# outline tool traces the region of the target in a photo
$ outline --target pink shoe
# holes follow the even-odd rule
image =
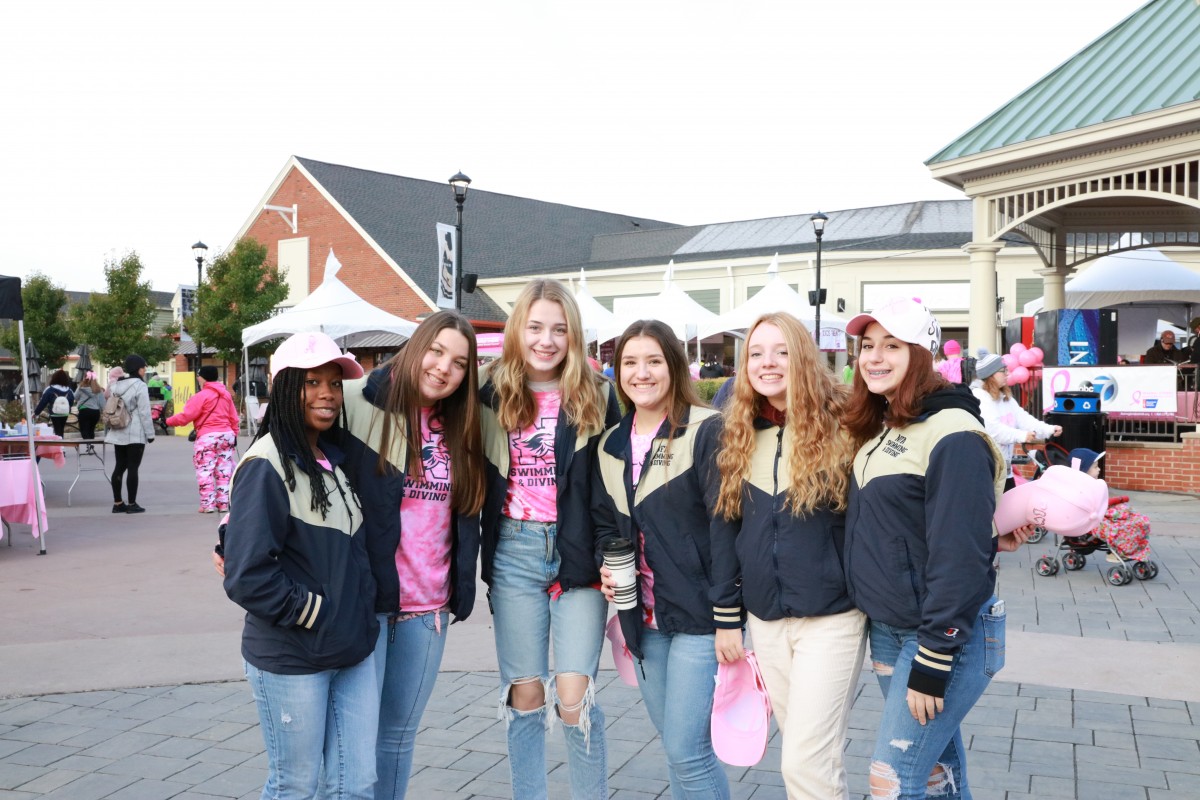
[[[606,636],[610,641],[612,655],[615,667],[621,679],[626,685],[637,688],[638,684],[636,678],[635,668],[632,656],[625,641],[619,622],[619,617],[615,614],[608,622],[606,626]]]
[[[745,658],[728,664],[719,664],[716,679],[710,728],[714,751],[720,760],[734,766],[753,766],[761,760],[767,747],[771,709],[768,695],[753,651],[746,651]]]

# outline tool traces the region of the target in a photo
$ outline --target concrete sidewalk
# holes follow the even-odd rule
[[[199,514],[187,441],[163,436],[147,449],[138,500],[149,512],[133,516],[110,514],[110,492],[100,473],[83,474],[66,508],[66,490],[74,476],[74,455],[60,471],[42,461],[51,523],[44,557],[22,525],[0,544],[0,600],[4,621],[0,645],[0,787],[0,799],[257,798],[266,771],[254,704],[242,679],[238,648],[242,614],[225,597],[209,560],[217,517]],[[967,721],[971,781],[975,798],[1194,798],[1200,743],[1200,499],[1138,493],[1132,506],[1152,518],[1159,575],[1155,580],[1111,588],[1096,565],[1044,579],[1033,573],[1032,562],[1051,548],[1048,542],[1003,557],[999,583],[1009,609],[1008,664]],[[419,737],[413,790],[428,798],[509,796],[503,725],[496,719],[497,677],[490,619],[481,591],[475,614],[451,629],[442,673]],[[608,717],[610,784],[615,798],[666,795],[665,762],[637,693],[604,671],[599,696]],[[870,672],[863,674],[853,710],[849,751],[853,796],[862,797],[881,701]],[[735,797],[782,798],[775,740],[765,760],[754,769],[729,769]],[[567,797],[561,741],[550,745],[552,796]]]

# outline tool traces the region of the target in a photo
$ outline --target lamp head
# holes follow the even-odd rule
[[[824,214],[819,211],[810,217],[816,237],[821,238],[824,231],[825,224],[828,219],[827,215]]]
[[[450,178],[449,182],[453,189],[455,198],[457,202],[462,203],[465,199],[471,179],[460,171]]]

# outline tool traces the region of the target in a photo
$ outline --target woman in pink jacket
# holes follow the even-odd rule
[[[200,496],[200,513],[224,512],[228,510],[231,477],[233,473],[239,423],[239,416],[229,391],[218,379],[217,367],[206,365],[201,367],[198,374],[200,389],[187,401],[183,410],[167,419],[166,424],[173,427],[194,423],[194,464]]]

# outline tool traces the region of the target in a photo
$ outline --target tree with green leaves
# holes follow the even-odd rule
[[[198,289],[198,307],[184,324],[190,336],[217,350],[218,358],[226,362],[240,362],[242,350],[242,330],[272,317],[276,307],[288,296],[288,288],[276,265],[267,263],[267,247],[254,239],[246,237],[238,241],[231,250],[220,255],[210,265],[206,280]]]
[[[24,309],[24,326],[26,337],[32,339],[38,350],[42,365],[50,369],[58,369],[77,344],[68,325],[66,308],[68,299],[65,290],[41,274],[35,273],[22,282],[22,302]],[[18,326],[14,322],[0,330],[0,347],[4,347],[19,357],[20,347]]]
[[[152,366],[173,356],[176,345],[171,335],[155,335],[151,329],[158,310],[151,298],[151,284],[141,280],[143,266],[136,252],[131,252],[118,261],[107,262],[104,269],[108,292],[104,294],[93,293],[87,303],[74,306],[71,317],[71,324],[77,340],[89,344],[93,361],[98,365],[110,366],[121,363],[128,354],[138,353]]]

